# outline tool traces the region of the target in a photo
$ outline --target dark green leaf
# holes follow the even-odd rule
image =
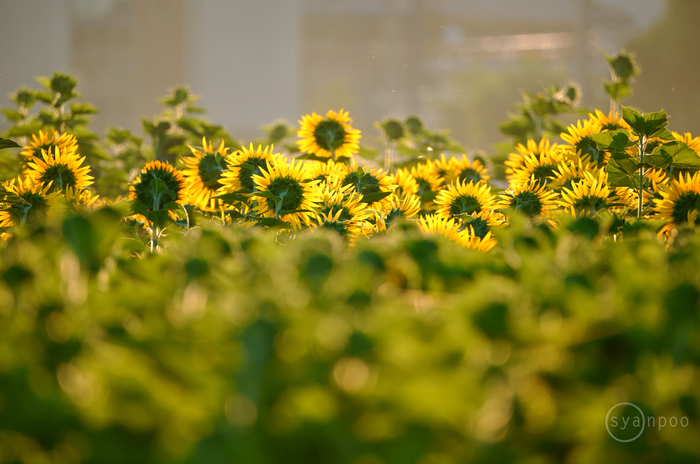
[[[375,192],[364,194],[361,201],[368,204],[376,202],[381,200],[385,198],[391,194],[393,192],[383,192],[379,191],[381,192]]]
[[[21,146],[12,140],[0,137],[0,149],[13,148],[21,148]]]

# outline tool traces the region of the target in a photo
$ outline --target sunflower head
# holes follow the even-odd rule
[[[80,158],[76,153],[69,150],[61,151],[58,147],[52,152],[42,151],[41,157],[32,157],[28,162],[24,175],[29,178],[40,184],[47,184],[51,183],[51,190],[65,192],[66,188],[70,187],[74,190],[79,190],[84,189],[93,183],[89,166],[81,166],[86,158],[84,157]]]
[[[517,153],[510,153],[508,159],[504,163],[506,166],[506,173],[509,179],[514,171],[522,166],[525,162],[525,158],[536,154],[538,159],[542,153],[548,153],[552,150],[557,149],[557,144],[551,144],[549,139],[543,137],[539,142],[535,142],[533,139],[529,139],[525,144],[517,144],[516,149]]]
[[[473,181],[475,183],[488,180],[490,177],[487,173],[487,171],[483,164],[479,160],[469,161],[465,154],[463,154],[461,159],[452,158],[456,176],[454,176],[464,182],[469,182]]]
[[[429,196],[434,197],[434,193],[438,192],[443,187],[445,182],[445,178],[441,176],[435,163],[429,161],[426,163],[420,163],[415,166],[411,167],[410,173],[418,184],[419,188],[417,194],[422,198]]]
[[[318,180],[322,183],[331,184],[337,179],[344,177],[347,173],[348,169],[346,165],[329,159],[325,163],[324,161],[310,160],[306,161],[309,176],[314,180]]]
[[[511,183],[525,183],[533,177],[539,182],[543,184],[548,184],[555,178],[554,174],[558,166],[564,159],[564,151],[560,147],[556,147],[538,154],[532,154],[524,157],[522,162],[519,167],[512,169],[511,173],[507,177]]]
[[[305,167],[302,163],[293,161],[289,164],[281,158],[268,163],[260,175],[254,175],[255,191],[252,195],[258,200],[254,209],[257,214],[263,217],[277,218],[289,223],[296,229],[300,228],[302,224],[308,225],[316,213],[321,196],[317,180],[311,180]]]
[[[397,187],[392,181],[392,177],[383,173],[381,169],[367,170],[363,167],[358,165],[353,161],[347,173],[342,180],[342,186],[352,185],[355,192],[362,194],[364,199],[369,198],[366,202],[372,206],[376,202],[387,196],[391,192]]]
[[[601,126],[601,131],[626,130],[631,131],[631,127],[629,125],[617,112],[613,113],[612,110],[606,115],[600,110],[596,109],[595,114],[591,113],[588,114],[590,121]]]
[[[405,168],[400,168],[396,170],[396,173],[392,177],[392,182],[397,185],[396,193],[403,196],[406,195],[413,195],[417,194],[419,190],[419,186],[417,181],[411,174],[409,169]]]
[[[37,184],[33,179],[18,177],[15,183],[15,179],[2,183],[2,190],[4,195],[0,202],[4,206],[0,213],[0,228],[8,228],[20,224],[33,224],[39,222],[52,212],[56,211],[59,204],[60,192],[51,190],[51,183],[43,184]],[[2,232],[2,239],[9,239],[9,234]]]
[[[558,198],[558,194],[536,180],[533,176],[527,183],[515,183],[507,190],[501,196],[504,202],[503,206],[512,208],[523,213],[529,217],[533,217],[543,215],[544,217],[557,207],[556,199]]]
[[[434,215],[425,215],[419,219],[418,224],[419,229],[426,235],[442,235],[453,241],[458,241],[461,239],[460,228],[460,220],[456,218],[450,218]]]
[[[571,189],[563,188],[561,192],[561,199],[558,203],[576,217],[583,216],[594,216],[598,211],[609,208],[614,201],[608,183],[607,173],[602,170],[596,175],[589,172],[584,173],[583,179],[577,183],[573,183]]]
[[[187,167],[182,171],[187,184],[187,193],[191,203],[203,209],[215,209],[221,202],[211,197],[224,185],[220,182],[227,167],[228,148],[224,146],[224,141],[222,140],[217,150],[213,149],[212,143],[202,138],[203,148],[189,147],[193,155],[184,157],[180,160]]]
[[[662,199],[655,199],[655,211],[658,218],[667,221],[666,225],[662,228],[659,234],[665,234],[669,235],[677,228],[682,225],[687,224],[695,226],[700,224],[700,220],[698,213],[700,210],[700,173],[691,174],[680,175],[678,179],[671,181],[670,185],[660,191]]]
[[[388,228],[395,224],[404,218],[408,219],[414,217],[420,212],[421,206],[420,198],[416,195],[405,195],[399,196],[393,193],[380,202],[380,210],[383,214],[382,220],[383,224],[383,228]]]
[[[440,191],[435,199],[435,203],[437,207],[436,215],[442,217],[453,217],[468,214],[478,213],[484,210],[496,209],[498,205],[496,198],[491,192],[490,186],[484,182],[480,182],[476,183],[472,182],[467,183],[456,180],[448,185],[447,189]]]
[[[301,139],[297,143],[301,151],[323,158],[330,158],[337,159],[341,157],[350,157],[359,150],[360,131],[351,127],[352,119],[342,109],[338,112],[329,110],[325,118],[315,113],[303,116],[299,122],[301,126],[296,135]]]
[[[77,153],[78,147],[77,140],[73,134],[64,133],[60,134],[52,129],[47,130],[49,131],[44,132],[40,130],[38,134],[32,134],[32,141],[27,145],[23,147],[21,154],[28,158],[36,157],[40,157],[43,151],[50,153],[55,153],[58,151],[65,153]]]
[[[486,232],[485,236],[480,236],[471,225],[469,227],[460,233],[457,242],[461,244],[462,246],[483,252],[487,252],[493,248],[496,244],[496,240],[492,236],[491,232]]]
[[[151,161],[144,166],[130,187],[130,200],[136,200],[144,205],[148,211],[163,210],[169,202],[184,203],[186,183],[182,172],[166,162],[156,161]]]
[[[254,176],[260,175],[267,166],[268,162],[273,163],[281,157],[281,153],[273,154],[273,145],[264,147],[260,145],[255,149],[252,142],[247,150],[244,146],[243,148],[227,158],[228,170],[223,172],[219,181],[222,185],[221,190],[225,192],[237,192],[252,193],[255,189],[255,185]]]

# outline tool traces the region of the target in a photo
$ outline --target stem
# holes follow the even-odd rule
[[[539,116],[534,117],[535,123],[535,130],[534,139],[538,142],[538,144],[541,139],[542,125],[542,120],[543,118]]]
[[[391,169],[393,164],[393,160],[394,148],[395,145],[393,141],[388,141],[387,146],[385,150],[385,171],[388,173]]]
[[[644,166],[643,168],[647,140],[645,139],[643,135],[640,135],[639,143],[640,157],[639,178],[638,201],[638,213],[637,217],[642,218],[643,200],[643,194],[644,190],[643,186],[644,174]]]
[[[151,236],[150,251],[153,252],[157,250],[158,244],[157,233],[158,235],[158,230],[157,226],[154,221],[152,221],[151,228]],[[153,211],[159,210],[158,206],[160,199],[160,195],[154,195],[153,207]]]

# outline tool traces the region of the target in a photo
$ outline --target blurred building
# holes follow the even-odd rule
[[[212,121],[226,125],[235,138],[245,141],[260,135],[259,126],[283,117],[294,123],[304,112],[346,108],[371,142],[373,122],[388,116],[422,115],[433,128],[450,128],[457,139],[471,148],[486,148],[499,138],[497,126],[505,117],[509,107],[519,99],[519,89],[537,90],[546,85],[576,80],[583,87],[585,104],[607,108],[600,80],[608,74],[602,52],[616,52],[642,29],[650,27],[664,12],[665,0],[529,0],[521,3],[505,0],[257,0],[0,0],[0,93],[7,94],[22,84],[32,85],[33,77],[62,69],[78,76],[80,91],[102,111],[95,119],[96,130],[115,125],[140,130],[140,117],[159,113],[157,99],[175,85],[189,84]]]

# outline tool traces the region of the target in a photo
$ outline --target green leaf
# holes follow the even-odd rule
[[[618,82],[607,81],[603,83],[606,92],[613,100],[618,102],[628,97],[632,94],[632,90],[630,84],[624,81]]]
[[[148,211],[144,216],[152,223],[159,227],[163,227],[171,219],[169,215],[169,211],[164,209],[160,209],[155,211]]]
[[[96,107],[90,103],[86,102],[76,102],[70,104],[70,109],[73,115],[86,114],[95,114],[99,112]]]
[[[643,132],[644,128],[644,119],[641,113],[629,107],[622,106],[623,114],[623,120],[628,123],[633,130],[637,133]]]
[[[651,113],[646,114],[643,116],[644,124],[644,134],[649,137],[654,137],[657,133],[662,134],[664,129],[668,123],[668,117],[664,110],[660,110],[662,111]]]
[[[248,196],[238,193],[228,193],[214,196],[213,198],[219,199],[227,204],[233,204],[237,202],[246,203],[248,199]]]
[[[257,220],[258,224],[266,227],[273,228],[291,228],[290,224],[286,222],[276,218],[258,218]]]
[[[608,175],[608,180],[611,186],[616,187],[629,187],[634,188],[638,187],[638,182],[635,178],[633,172],[629,172],[621,166],[621,164],[615,159],[611,158],[606,168],[606,171]]]
[[[658,112],[648,113],[643,115],[636,111],[628,107],[623,107],[623,119],[627,122],[637,135],[646,137],[647,138],[657,136],[668,137],[668,133],[664,129],[668,123],[668,117],[664,110]]]
[[[696,152],[683,142],[679,141],[675,141],[658,147],[659,153],[663,156],[672,158],[672,166],[679,168],[700,168],[700,156],[698,156]]]
[[[623,81],[627,81],[639,73],[639,70],[630,54],[626,53],[620,53],[616,55],[609,55],[605,54],[605,58],[614,74]]]
[[[280,202],[283,200],[281,198],[273,194],[272,192],[268,191],[262,191],[260,192],[256,192],[252,194],[252,196],[261,197],[270,199],[276,203]]]
[[[364,194],[361,201],[368,204],[376,202],[381,200],[385,198],[391,194],[393,192],[383,192],[379,191],[381,192],[375,192]]]
[[[14,123],[18,123],[18,122],[22,121],[23,117],[21,113],[17,110],[10,108],[2,108],[2,111],[6,119]]]
[[[628,131],[624,130],[617,130],[613,131],[607,131],[589,135],[586,137],[596,143],[599,150],[609,150],[613,149],[623,151],[631,145]]]
[[[0,149],[13,148],[21,148],[21,146],[12,140],[0,137]]]

